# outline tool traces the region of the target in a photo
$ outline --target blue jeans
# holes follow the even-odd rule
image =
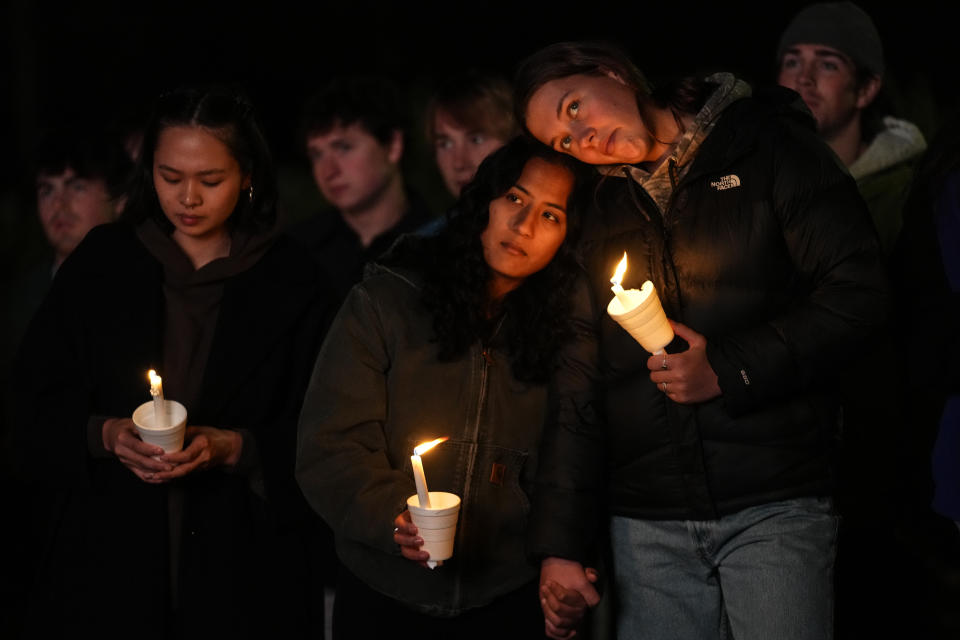
[[[821,640],[833,637],[833,575],[838,519],[832,512],[832,501],[825,498],[800,498],[758,505],[712,521],[653,521],[614,516],[610,522],[618,603],[617,638],[649,640],[725,639],[748,640]]]

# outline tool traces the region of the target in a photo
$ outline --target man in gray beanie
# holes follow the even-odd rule
[[[870,210],[879,234],[884,255],[889,255],[902,225],[902,212],[915,162],[926,147],[923,135],[914,124],[876,112],[884,73],[884,56],[879,34],[871,18],[853,2],[814,3],[798,12],[781,36],[777,54],[779,65],[778,83],[798,92],[816,119],[820,135],[828,143],[856,180]]]

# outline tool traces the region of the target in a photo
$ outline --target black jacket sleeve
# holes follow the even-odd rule
[[[599,412],[598,393],[599,368],[597,327],[598,311],[585,275],[578,280],[574,296],[573,315],[575,338],[560,351],[557,369],[551,381],[549,405],[540,452],[540,458],[528,532],[528,551],[534,559],[555,556],[585,562],[593,554],[603,513],[604,449],[603,424]]]
[[[810,138],[814,134],[785,127],[781,138],[772,143],[772,206],[781,226],[785,247],[795,268],[798,300],[783,313],[767,322],[716,338],[708,344],[708,359],[717,375],[729,413],[742,414],[812,387],[827,384],[857,352],[865,346],[885,322],[887,311],[886,285],[876,232],[854,181],[845,173],[827,147]]]

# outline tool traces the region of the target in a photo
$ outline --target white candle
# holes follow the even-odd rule
[[[629,297],[621,286],[622,279],[627,267],[627,255],[625,251],[623,257],[619,263],[611,280],[612,286],[611,288],[625,310],[633,306]]]
[[[665,314],[652,282],[648,280],[643,283],[641,289],[624,290],[621,285],[627,264],[626,252],[619,263],[611,280],[613,284],[612,289],[616,297],[610,301],[607,308],[608,314],[626,330],[646,349],[654,355],[662,354],[664,348],[673,338],[673,331]]]
[[[430,507],[429,495],[421,458],[419,455],[415,454],[411,456],[413,472],[420,506],[426,508]]]
[[[427,442],[423,443],[414,448],[413,454],[411,458],[412,467],[420,506],[424,508],[430,508],[430,500],[422,462],[421,455],[449,438],[443,437]]]
[[[154,412],[154,428],[162,428],[166,426],[165,406],[162,388],[162,379],[152,368],[148,373],[148,378],[150,382],[150,393],[153,398]]]

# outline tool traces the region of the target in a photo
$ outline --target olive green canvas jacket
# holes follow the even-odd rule
[[[433,337],[432,318],[420,302],[419,280],[415,274],[375,265],[364,281],[352,289],[331,328],[316,363],[299,422],[297,478],[308,501],[334,530],[337,553],[344,566],[374,589],[423,613],[448,617],[484,604],[537,578],[538,568],[526,561],[524,535],[546,401],[546,386],[521,383],[514,378],[506,355],[495,337],[490,345],[475,344],[466,355],[452,362],[439,362]],[[410,457],[416,444],[445,436],[451,439],[422,456],[429,490],[453,492],[462,498],[453,557],[432,571],[402,557],[393,539],[394,518],[406,508],[406,498],[416,493]]]

